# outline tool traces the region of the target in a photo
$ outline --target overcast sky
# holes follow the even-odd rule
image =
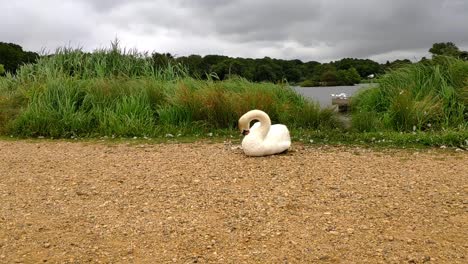
[[[372,59],[380,62],[405,58],[416,60],[429,55],[427,51],[436,42],[453,42],[463,50],[468,50],[468,0],[165,0],[0,0],[1,11],[0,22],[0,41],[17,43],[27,50],[38,51],[44,50],[53,51],[60,46],[82,47],[87,50],[108,46],[115,37],[120,39],[122,46],[143,51],[169,52],[176,56],[217,54],[238,57],[260,58],[268,56],[273,58],[311,60],[326,62],[347,57]]]

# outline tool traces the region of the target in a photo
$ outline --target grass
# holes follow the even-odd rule
[[[21,67],[17,74],[17,79],[23,82],[28,82],[42,80],[58,79],[65,76],[80,79],[107,78],[120,77],[135,78],[142,77],[168,81],[176,79],[181,76],[187,75],[187,69],[181,65],[169,65],[164,68],[157,67],[154,62],[148,54],[139,52],[134,49],[120,49],[118,40],[115,40],[109,49],[105,48],[95,50],[91,53],[85,52],[78,48],[64,47],[57,49],[53,55],[45,56],[41,57],[35,64],[29,64]]]
[[[361,79],[360,83],[363,84],[376,84],[380,82],[380,79],[378,78],[374,78],[376,79]]]
[[[131,50],[121,50],[115,41],[110,48],[87,53],[79,49],[61,48],[54,55],[40,58],[36,64],[22,66],[15,76],[9,75],[0,79],[0,135],[11,135],[16,137],[77,138],[158,138],[163,140],[190,138],[237,137],[237,120],[244,113],[254,108],[263,110],[269,114],[273,123],[283,123],[291,129],[294,140],[308,142],[331,143],[407,145],[431,145],[466,146],[467,126],[468,71],[467,62],[443,58],[424,64],[418,64],[399,69],[380,78],[378,88],[366,89],[353,100],[351,129],[345,129],[333,109],[321,109],[317,103],[308,101],[290,89],[288,84],[254,83],[238,77],[222,81],[212,79],[202,80],[188,77],[186,69],[180,65],[169,65],[165,68],[156,68],[147,54]]]
[[[468,111],[468,62],[451,58],[439,57],[433,61],[415,64],[400,68],[384,76],[380,79],[378,88],[367,89],[353,98],[353,128],[358,131],[375,131],[379,130],[402,131],[435,131],[445,129],[467,129]]]
[[[397,132],[344,132],[337,130],[330,131],[303,129],[295,129],[291,131],[293,143],[293,148],[295,144],[341,146],[341,145],[352,146],[360,146],[376,148],[426,148],[435,147],[460,148],[468,151],[468,133],[464,131],[422,132],[407,133]],[[137,145],[144,144],[191,143],[195,142],[212,143],[217,143],[230,142],[234,144],[240,144],[242,137],[238,130],[222,129],[215,129],[208,133],[199,133],[191,130],[178,127],[177,126],[154,137],[128,137],[112,136],[72,137],[64,140],[75,142],[88,142],[123,143]],[[9,141],[14,141],[25,138],[14,136],[0,136],[0,140]],[[40,140],[57,140],[53,137],[39,137]],[[36,138],[27,138],[30,140],[36,140]]]
[[[417,132],[407,133],[391,131],[379,132],[351,132],[353,131],[344,132],[335,130],[329,131],[293,130],[292,132],[295,140],[314,144],[324,144],[339,145],[343,144],[352,145],[359,145],[383,147],[432,147],[436,146],[459,147],[466,149],[468,149],[468,130],[451,130],[431,132]]]
[[[186,133],[201,134],[208,133],[214,129],[234,129],[237,125],[238,118],[244,113],[254,108],[266,111],[274,123],[280,122],[292,127],[315,129],[324,127],[335,128],[340,126],[332,109],[321,109],[294,92],[287,84],[253,83],[238,77],[223,81],[194,79],[188,76],[181,65],[170,65],[162,69],[154,68],[149,57],[134,51],[127,52],[118,48],[118,43],[114,43],[110,50],[100,50],[90,53],[64,48],[57,50],[55,55],[40,58],[36,64],[22,66],[14,77],[10,75],[0,80],[0,109],[5,109],[0,116],[3,121],[0,125],[1,133],[27,137],[41,136],[58,138],[107,136],[130,137],[158,136],[178,129]]]
[[[323,110],[297,95],[285,86],[269,84],[254,84],[242,79],[234,79],[221,82],[196,80],[189,78],[182,78],[175,82],[162,82],[144,78],[136,79],[121,78],[111,79],[57,79],[53,79],[30,88],[27,94],[27,104],[19,116],[9,123],[10,133],[15,135],[56,137],[114,135],[129,137],[136,136],[155,136],[176,127],[190,129],[194,132],[205,133],[213,129],[234,129],[240,115],[253,108],[263,109],[268,112],[273,121],[287,124],[292,127],[318,128],[323,126],[338,127],[339,123],[330,109]]]

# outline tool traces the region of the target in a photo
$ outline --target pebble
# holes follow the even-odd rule
[[[221,163],[213,171],[209,170],[212,163],[200,164],[197,163],[193,165],[184,159],[175,159],[170,151],[165,152],[161,150],[159,145],[154,147],[154,153],[147,154],[149,159],[142,155],[142,162],[151,162],[153,158],[157,156],[167,157],[167,160],[162,160],[153,173],[155,177],[151,174],[146,172],[138,172],[139,167],[130,165],[121,167],[129,169],[123,171],[120,177],[126,179],[116,183],[114,182],[121,178],[106,177],[112,174],[103,174],[104,179],[97,183],[90,178],[86,178],[73,170],[75,164],[70,163],[71,172],[64,174],[69,174],[72,181],[71,185],[79,186],[65,189],[61,187],[65,192],[72,193],[74,189],[77,196],[90,194],[93,192],[84,187],[95,184],[100,195],[93,198],[92,196],[83,205],[86,210],[88,203],[92,199],[99,204],[106,204],[109,199],[109,211],[100,210],[97,208],[88,208],[98,210],[91,210],[85,214],[88,219],[82,219],[83,226],[76,225],[77,231],[86,232],[85,236],[94,232],[96,236],[100,236],[101,228],[108,228],[113,231],[114,223],[118,222],[119,226],[115,231],[123,233],[122,229],[127,229],[130,235],[126,238],[130,241],[137,237],[135,230],[141,230],[147,232],[154,230],[162,230],[167,227],[177,227],[173,229],[181,233],[175,233],[175,237],[183,237],[184,235],[199,234],[204,231],[208,232],[215,233],[216,229],[212,230],[206,229],[206,225],[188,222],[178,222],[185,219],[184,215],[179,215],[177,210],[184,207],[173,207],[173,205],[179,206],[179,202],[186,202],[184,205],[196,207],[186,207],[188,212],[211,212],[211,206],[218,206],[218,213],[234,214],[240,218],[230,218],[233,222],[229,224],[242,229],[232,235],[239,240],[239,249],[246,244],[241,241],[242,235],[247,229],[256,235],[252,237],[253,242],[248,244],[262,248],[264,245],[258,243],[254,240],[259,231],[264,231],[266,245],[271,245],[270,241],[287,241],[291,237],[289,232],[285,232],[295,223],[287,223],[287,226],[283,226],[284,222],[279,222],[274,218],[269,218],[272,211],[280,217],[279,219],[288,219],[287,210],[278,209],[278,205],[286,204],[290,201],[292,205],[305,203],[309,201],[306,198],[312,197],[317,199],[311,200],[314,211],[304,215],[311,218],[299,218],[303,215],[298,215],[297,220],[305,222],[299,222],[299,226],[308,228],[304,232],[309,231],[316,232],[309,236],[315,235],[328,241],[339,238],[343,241],[338,243],[343,244],[344,239],[348,238],[352,243],[358,242],[357,246],[366,246],[382,239],[375,239],[376,235],[390,229],[392,234],[401,234],[405,232],[407,225],[400,225],[397,221],[401,213],[407,216],[413,215],[421,208],[434,208],[441,212],[440,207],[445,208],[449,208],[444,202],[454,206],[457,204],[463,205],[463,192],[455,193],[460,190],[459,185],[452,187],[460,181],[448,182],[441,186],[435,184],[439,181],[425,181],[413,172],[410,164],[402,163],[398,163],[398,158],[395,158],[397,163],[403,166],[394,170],[383,171],[389,173],[381,177],[370,173],[369,177],[361,177],[362,175],[353,176],[355,172],[350,172],[350,176],[351,180],[340,178],[341,172],[335,174],[331,171],[325,170],[319,173],[302,174],[300,170],[294,167],[280,166],[272,168],[268,166],[273,162],[266,159],[245,159],[239,155],[230,153],[226,154],[221,153],[222,145],[219,144],[217,149],[207,145],[207,148],[217,155],[225,155],[229,158],[229,162],[237,162],[244,164],[246,169],[242,169],[238,174],[234,173],[225,178],[221,177],[214,178],[214,176],[221,169],[229,172],[229,167],[231,163]],[[443,252],[445,240],[438,240],[441,246],[433,246],[427,245],[437,243],[433,240],[423,240],[439,225],[433,225],[420,221],[413,223],[417,228],[428,227],[428,233],[415,233],[411,240],[406,237],[401,241],[399,235],[395,238],[387,234],[384,238],[384,243],[376,246],[384,247],[386,241],[389,248],[396,251],[401,250],[397,257],[403,262],[405,257],[410,254],[404,253],[412,250],[410,245],[405,243],[416,243],[421,244],[425,243],[426,248],[431,248],[431,256],[426,256],[421,252],[415,255],[417,263],[423,260],[432,262],[435,255],[442,261],[446,258],[446,254],[450,254],[452,252]],[[367,202],[383,201],[379,205],[383,207],[390,202],[389,208],[382,208],[383,211],[388,210],[392,213],[386,214],[387,219],[368,219],[368,221],[350,221],[346,222],[341,220],[346,218],[346,212],[351,213],[351,217],[356,217],[361,216],[360,212],[351,211],[345,211],[350,207],[334,207],[335,204],[339,206],[346,204],[347,201],[337,200],[334,192],[328,191],[326,178],[329,176],[333,182],[339,181],[337,184],[348,196],[352,203],[357,202],[367,205],[373,205],[363,209],[374,211],[373,204],[367,204]],[[362,181],[367,181],[371,186],[369,189],[369,194],[374,194],[374,191],[387,185],[386,190],[391,194],[409,195],[405,192],[400,192],[401,188],[409,185],[415,188],[418,188],[418,192],[426,188],[436,186],[433,188],[429,188],[428,195],[423,197],[428,199],[413,207],[412,204],[405,202],[399,202],[401,206],[394,203],[400,196],[395,196],[395,199],[390,195],[383,199],[368,196],[374,200],[367,200],[366,193],[355,187],[361,187]],[[142,208],[151,208],[155,211],[159,210],[163,213],[156,218],[145,218],[150,216],[143,216],[139,214],[132,218],[130,214]],[[100,226],[95,230],[91,228],[95,224],[102,224],[103,220],[108,219],[101,216],[113,215],[109,214],[118,210],[123,210],[122,218],[115,221],[110,221],[108,226],[104,225]],[[54,191],[51,197],[44,195],[44,200],[40,200],[41,203],[46,203],[47,199],[51,200],[51,204],[57,204],[57,208],[64,209],[68,209],[67,204],[59,200]],[[220,250],[219,255],[223,255],[227,251],[222,236],[217,244],[212,245],[208,242],[213,249],[209,251],[214,253],[214,249]],[[303,160],[292,162],[294,166],[304,166],[312,170],[321,166],[317,165],[309,165],[308,159],[304,158]],[[391,157],[385,160],[382,156],[378,161],[371,166],[365,166],[366,169],[373,170],[377,165],[383,164],[381,168],[386,168],[386,161],[394,159]],[[54,240],[49,243],[43,243],[49,241],[40,241],[38,245],[44,251],[48,251],[43,248],[50,248],[55,249],[57,241]],[[242,198],[231,207],[226,208],[222,208],[224,200],[231,202],[236,193]],[[155,193],[145,192],[141,199],[135,200],[133,199],[142,196],[141,192],[134,192],[133,188],[144,190],[154,185]],[[172,184],[182,182],[181,190],[188,190],[180,192],[181,196],[175,196],[176,192],[172,192]],[[323,246],[319,252],[319,248],[311,258],[316,258],[321,256],[325,259],[330,257],[326,255],[321,255],[329,251]],[[0,262],[10,263],[15,259],[10,259],[9,254],[5,252],[0,257]],[[274,156],[274,162],[278,162],[284,160],[300,158],[300,156],[296,156],[291,158],[287,156]],[[312,190],[304,194],[307,196],[298,196],[294,188],[297,187],[298,191],[304,190],[301,184]],[[56,177],[43,176],[47,181],[53,185],[60,185]],[[210,199],[204,200],[200,199],[202,203],[194,202],[200,198],[190,200],[190,198],[198,194],[202,194]],[[149,220],[160,221],[165,224],[163,227],[153,227],[149,225]],[[177,174],[182,167],[188,167],[190,173],[184,174],[179,177]],[[436,169],[445,164],[446,161],[437,161],[437,165],[427,167],[429,168]],[[205,160],[217,163],[217,156],[212,155],[216,157],[204,156]],[[329,231],[330,235],[319,229],[323,226],[333,226]],[[392,177],[400,178],[407,172],[409,173],[408,177],[402,182]],[[173,215],[176,221],[165,222],[165,218],[169,215]],[[204,222],[203,213],[194,217],[199,222]],[[191,185],[190,181],[207,183],[211,185]],[[263,174],[267,179],[271,179],[272,183],[265,182],[266,186],[257,184],[264,182]],[[137,225],[126,228],[125,224],[129,220]],[[170,208],[177,213],[164,213],[165,208]],[[422,217],[426,217],[430,220],[435,219],[425,212]],[[314,181],[318,178],[322,179],[323,184],[319,185]],[[284,190],[289,191],[289,199],[284,199],[285,194]],[[203,246],[196,245],[202,251],[196,253],[202,253],[209,250],[204,250]],[[446,226],[445,229],[451,233],[453,226]],[[424,167],[416,167],[416,173],[421,172]],[[390,179],[388,183],[378,181],[383,178]],[[208,223],[208,227],[217,227],[216,223]],[[89,173],[97,174],[102,173],[100,169]],[[135,201],[139,202],[136,207],[129,207]],[[296,212],[301,212],[301,207],[296,208],[291,209]],[[145,224],[142,229],[136,220],[138,220]],[[114,198],[113,191],[119,191],[116,196],[119,202]],[[139,149],[132,149],[131,155],[137,153]],[[329,155],[326,153],[318,153],[312,156]],[[440,202],[434,203],[438,197],[444,198]],[[159,206],[159,203],[165,201],[168,203],[163,206]],[[371,254],[366,256],[372,259],[372,249],[368,249]],[[87,184],[81,189],[75,190],[82,184]],[[304,246],[304,240],[298,240],[301,246]],[[214,191],[207,187],[218,188],[219,191]],[[376,232],[367,232],[362,230],[372,229]],[[292,249],[299,249],[300,247],[286,246]],[[177,151],[184,150],[186,149],[178,146]],[[456,168],[451,165],[447,165],[447,169]],[[149,240],[149,245],[153,246],[154,241]],[[251,179],[255,184],[247,185]],[[128,198],[123,196],[123,192],[127,192]],[[395,241],[396,239],[398,243],[388,243],[387,241]],[[423,173],[431,175],[431,171],[426,171]],[[285,233],[283,234],[277,230],[281,228]],[[409,206],[413,211],[405,211]],[[270,235],[275,235],[280,237],[270,238]],[[364,238],[370,238],[370,240],[362,242]],[[90,214],[96,214],[96,217],[91,218]],[[49,226],[45,229],[48,231],[53,227]],[[242,251],[240,250],[242,254],[250,251],[248,250]],[[125,177],[132,176],[134,170],[136,177]],[[351,169],[360,169],[357,165]],[[327,209],[332,209],[335,211],[324,211]],[[171,165],[174,160],[175,164],[173,168]],[[421,159],[426,159],[426,153]],[[452,159],[447,157],[447,163]],[[238,183],[231,184],[236,179]],[[395,210],[389,209],[395,207],[399,210]],[[445,193],[445,186],[449,192]],[[253,225],[246,225],[252,221]],[[6,228],[14,228],[17,226],[11,226]],[[357,159],[360,158],[352,157],[349,159]],[[451,210],[446,213],[451,213],[455,210]],[[66,225],[74,225],[74,223],[69,223]],[[90,254],[93,258],[98,256]],[[199,147],[194,149],[199,152]],[[166,169],[168,174],[163,174]],[[146,202],[143,207],[141,206],[143,202]],[[174,174],[175,179],[170,178]],[[266,194],[272,194],[271,198]],[[226,227],[225,223],[220,227]],[[189,227],[193,227],[193,229],[185,229]],[[356,233],[356,236],[348,235]],[[215,242],[209,239],[205,241]],[[182,259],[176,259],[176,261],[182,261]],[[41,228],[32,226],[34,229]],[[89,164],[87,161],[83,166]],[[120,169],[114,168],[116,172]],[[200,230],[196,228],[203,226]],[[23,259],[27,261],[28,256]],[[146,182],[144,179],[149,176]],[[381,214],[374,214],[375,217]],[[259,171],[259,175],[254,174]],[[163,194],[159,194],[161,189]],[[166,257],[171,253],[166,253]],[[438,213],[434,216],[439,217]],[[170,262],[171,257],[167,258]],[[138,164],[147,164],[138,162]],[[346,166],[350,165],[345,162]],[[123,146],[115,149],[123,148]],[[458,175],[454,174],[454,178]],[[150,183],[149,187],[146,183]],[[142,246],[140,250],[144,250]],[[49,209],[44,207],[44,210]],[[450,198],[454,200],[448,200]]]

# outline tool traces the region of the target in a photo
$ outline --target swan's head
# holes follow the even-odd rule
[[[249,124],[248,122],[246,123],[242,123],[240,120],[239,123],[239,128],[242,134],[243,135],[245,136],[249,134],[250,130],[249,128]]]
[[[250,122],[253,120],[257,120],[261,122],[263,124],[269,129],[271,123],[270,119],[266,113],[260,110],[255,109],[249,111],[242,116],[239,120],[239,128],[241,132],[244,136],[248,135],[251,129],[250,128]]]
[[[241,132],[244,136],[248,135],[250,131],[250,129],[249,125],[250,121],[248,116],[244,115],[239,120],[238,125]]]

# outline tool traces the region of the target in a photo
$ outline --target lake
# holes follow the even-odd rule
[[[297,92],[309,99],[319,102],[322,107],[331,106],[331,94],[336,94],[345,93],[347,96],[351,96],[361,89],[365,89],[377,85],[375,84],[363,83],[365,84],[359,84],[352,86],[341,86],[309,87],[305,87],[293,86],[292,88]]]

